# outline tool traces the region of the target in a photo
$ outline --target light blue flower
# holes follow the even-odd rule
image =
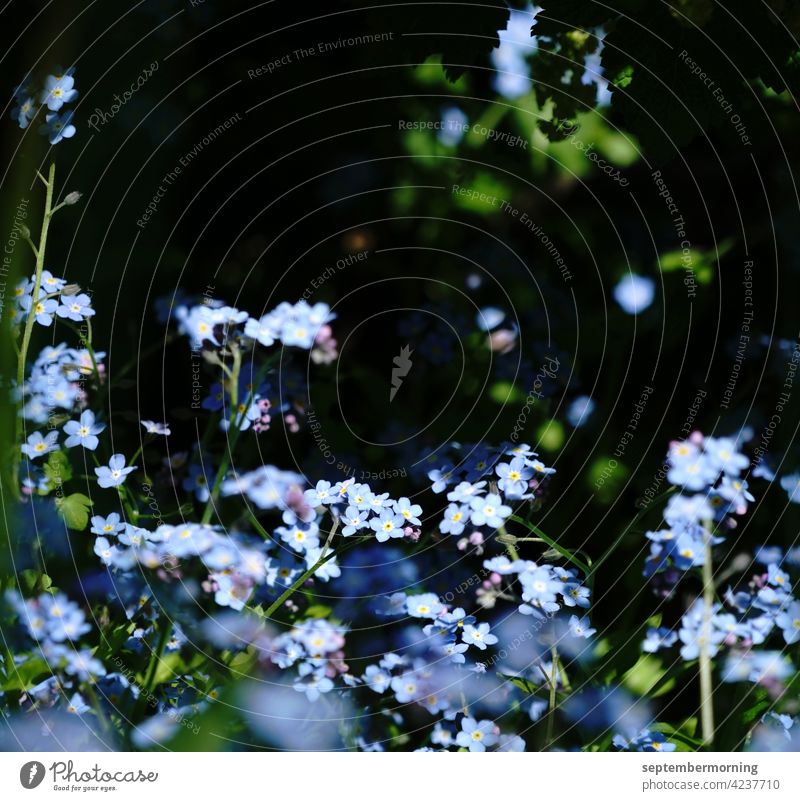
[[[501,497],[495,493],[491,493],[482,498],[473,498],[470,504],[472,510],[471,515],[471,522],[477,526],[481,526],[486,525],[495,528],[503,525],[503,521],[511,515],[512,511],[511,507],[503,504]]]
[[[58,431],[51,431],[44,436],[40,432],[36,431],[28,437],[26,443],[21,446],[21,452],[32,460],[49,453],[57,449]]]
[[[75,676],[81,681],[87,682],[106,674],[106,670],[101,662],[93,656],[91,651],[87,649],[82,649],[79,651],[67,651],[65,673]]]
[[[588,420],[596,408],[596,403],[590,396],[579,396],[571,402],[566,412],[566,418],[570,425],[576,428],[582,427]]]
[[[792,644],[800,640],[800,601],[793,601],[786,609],[776,616],[775,621],[782,631],[784,639],[787,644]]]
[[[404,536],[404,518],[387,509],[381,512],[380,516],[371,520],[370,523],[371,528],[376,532],[376,539],[380,542],[384,542],[390,538],[400,538]]]
[[[93,412],[88,409],[82,412],[79,421],[68,421],[63,428],[64,433],[68,435],[64,443],[67,448],[71,448],[80,445],[88,450],[93,451],[98,447],[99,441],[97,434],[101,433],[106,428],[105,424],[97,423]]]
[[[411,504],[410,499],[406,497],[402,497],[393,503],[395,512],[404,519],[406,523],[419,526],[421,523],[419,516],[422,512],[421,506],[417,504]]]
[[[592,635],[596,633],[596,629],[592,628],[591,627],[588,617],[581,618],[579,619],[576,615],[572,615],[569,620],[568,624],[570,633],[575,637],[580,638],[589,639]]]
[[[434,619],[444,610],[444,606],[434,593],[424,593],[422,594],[408,597],[406,603],[406,607],[410,616],[417,618],[427,618]]]
[[[125,526],[121,521],[119,513],[111,513],[106,517],[97,515],[91,518],[91,532],[101,536],[115,536],[120,532],[124,530]]]
[[[362,528],[368,527],[367,518],[370,513],[366,510],[362,511],[354,506],[348,506],[341,518],[342,523],[344,526],[342,530],[342,536],[347,537],[352,535]]]
[[[383,694],[390,685],[391,681],[390,674],[376,665],[368,665],[362,677],[364,684],[377,693]]]
[[[96,312],[91,306],[91,299],[87,293],[83,293],[73,296],[60,296],[61,303],[56,310],[56,313],[59,317],[77,322],[81,322],[84,319],[94,316]]]
[[[494,722],[490,720],[485,720],[477,721],[471,717],[464,717],[461,722],[461,729],[456,738],[456,743],[461,747],[466,748],[472,752],[484,752],[488,746],[495,744],[497,740],[496,729]]]
[[[26,129],[31,121],[34,117],[37,111],[35,99],[31,95],[25,94],[17,94],[17,105],[11,110],[11,118],[18,124],[21,129]]]
[[[28,313],[33,305],[34,307],[34,318],[36,322],[48,328],[52,323],[53,319],[53,314],[57,312],[58,306],[58,302],[51,298],[47,299],[42,298],[34,304],[31,296],[27,295],[21,299],[20,304],[23,311]]]
[[[452,503],[450,503],[444,513],[444,517],[439,526],[440,531],[447,534],[458,535],[464,531],[465,525],[469,518],[470,512],[469,507]]]
[[[678,639],[677,633],[665,627],[659,627],[648,629],[642,645],[642,650],[648,653],[654,653],[661,649],[670,647],[676,643]]]
[[[61,115],[55,113],[47,114],[45,120],[45,124],[40,127],[40,133],[47,136],[48,140],[51,145],[57,144],[66,138],[70,138],[75,135],[76,129],[72,123],[73,111],[68,111]]]
[[[495,467],[495,471],[500,479],[498,486],[509,498],[521,499],[528,489],[528,483],[533,474],[533,470],[522,456],[513,458],[510,463],[500,463]]]
[[[40,102],[46,105],[50,111],[58,111],[64,104],[72,101],[78,96],[78,92],[74,88],[74,78],[69,73],[58,75],[50,75],[45,79],[44,86],[40,98]]]
[[[647,309],[653,302],[655,291],[655,283],[652,279],[634,274],[630,274],[623,277],[614,288],[613,293],[615,300],[626,313],[634,315]]]
[[[96,474],[98,478],[98,483],[101,488],[107,488],[119,486],[125,482],[127,475],[137,469],[135,466],[126,467],[126,460],[123,454],[114,454],[109,461],[108,466],[98,467],[94,468]]]
[[[464,626],[462,637],[464,643],[475,646],[480,650],[485,650],[487,646],[497,643],[498,639],[495,635],[490,634],[490,625],[487,623],[481,623],[477,625],[468,624]]]

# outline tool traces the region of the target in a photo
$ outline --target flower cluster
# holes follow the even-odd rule
[[[540,487],[555,470],[546,466],[529,446],[522,444],[491,448],[481,445],[460,448],[456,455],[466,454],[457,461],[452,461],[429,471],[428,475],[433,493],[441,494],[452,487],[445,496],[449,502],[438,529],[444,534],[459,536],[469,527],[472,531],[469,538],[458,545],[462,548],[467,544],[480,545],[484,542],[486,534],[501,528],[513,512],[509,503],[534,500]]]
[[[672,443],[669,450],[667,479],[674,485],[681,488],[682,492],[670,498],[664,510],[664,519],[668,528],[647,532],[647,538],[651,541],[650,554],[646,561],[645,576],[668,572],[673,580],[677,580],[678,572],[704,565],[706,557],[706,538],[710,539],[710,545],[718,545],[724,542],[723,532],[736,527],[736,517],[745,514],[754,498],[741,474],[749,465],[749,459],[740,451],[736,439],[705,437],[697,431],[687,440]],[[706,533],[713,529],[714,535]]]
[[[74,677],[76,681],[89,681],[104,675],[106,671],[101,661],[94,656],[91,649],[78,646],[78,641],[92,629],[80,607],[62,593],[52,594],[46,593],[32,599],[24,600],[16,591],[8,591],[5,596],[7,601],[15,610],[30,637],[35,641],[50,666],[62,670],[67,676]]]
[[[25,84],[18,87],[14,96],[16,103],[11,112],[11,117],[22,129],[26,129],[39,113],[44,114],[44,122],[40,127],[40,132],[47,137],[50,144],[54,145],[75,135],[76,129],[72,121],[75,112],[64,110],[64,106],[78,98],[78,92],[74,87],[74,67],[66,70],[56,69],[53,74],[46,75],[42,88],[37,90],[33,85]]]

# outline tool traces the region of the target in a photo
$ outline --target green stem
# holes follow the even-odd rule
[[[229,429],[233,427],[233,433],[228,440],[229,446],[224,454],[207,502],[201,521],[202,524],[208,524],[214,511],[225,475],[231,462],[233,450],[241,432],[241,420],[238,414],[238,385],[241,368],[241,352],[238,348],[233,351],[234,355],[234,364],[230,379],[231,391],[231,403],[232,409]],[[256,391],[262,379],[277,356],[273,356],[265,361],[256,375],[247,399],[248,404]]]
[[[46,187],[45,207],[38,248],[36,248],[36,261],[34,283],[31,306],[26,320],[17,368],[17,387],[20,392],[24,384],[27,356],[36,315],[36,306],[41,288],[41,282],[49,227],[53,212],[52,205],[55,180],[55,164],[51,163],[49,174],[49,180],[45,181]],[[13,485],[19,494],[18,468],[21,457],[20,445],[23,432],[23,418],[18,413],[16,420],[15,454],[12,464],[13,471],[12,475]]]
[[[167,619],[165,614],[162,613],[159,636],[155,650],[152,651],[146,674],[144,683],[140,691],[134,713],[136,719],[141,712],[143,707],[148,701],[152,693],[155,683],[158,667],[162,657],[172,629],[171,621]]]
[[[547,747],[551,747],[553,741],[555,716],[557,705],[558,656],[557,647],[552,644],[551,649],[552,664],[549,682],[549,705],[547,729],[546,737]]]
[[[711,541],[712,534],[707,528],[704,537],[704,561],[702,569],[703,585],[703,608],[702,631],[700,642],[699,667],[700,677],[700,704],[701,726],[703,741],[707,747],[713,746],[715,727],[714,720],[713,699],[712,664],[710,652],[712,609],[715,598]]]
[[[327,552],[328,548],[339,525],[339,518],[335,518],[328,536],[319,558],[315,564],[307,570],[286,590],[268,608],[264,613],[264,617],[269,618],[283,605],[286,600],[298,590],[316,571],[321,566],[336,555],[335,551]]]
[[[588,577],[591,572],[591,567],[547,535],[543,531],[533,524],[526,520],[515,515],[511,515],[509,519],[514,521],[523,525],[543,540],[548,546],[556,551],[563,557],[577,567]]]

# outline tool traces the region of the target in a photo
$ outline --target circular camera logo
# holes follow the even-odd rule
[[[41,762],[35,761],[31,761],[23,765],[20,771],[20,781],[23,787],[30,789],[36,788],[43,781],[45,774],[45,767]]]

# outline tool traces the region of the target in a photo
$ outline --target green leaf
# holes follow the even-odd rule
[[[69,528],[76,530],[84,530],[88,524],[89,516],[89,509],[93,503],[91,499],[81,493],[73,493],[71,495],[56,499],[56,507],[59,514]]]
[[[63,450],[52,451],[44,466],[44,474],[48,481],[50,489],[54,490],[58,488],[64,483],[70,480],[73,474],[67,455]]]

